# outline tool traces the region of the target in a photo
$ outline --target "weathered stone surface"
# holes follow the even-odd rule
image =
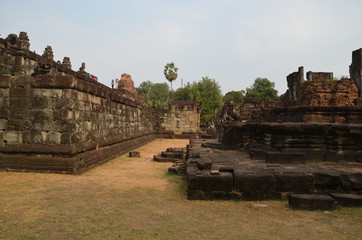
[[[341,189],[342,187],[342,181],[340,175],[341,174],[337,172],[327,171],[323,171],[325,172],[320,172],[314,173],[315,181],[315,185],[316,189],[324,191],[330,190],[334,190]]]
[[[138,151],[131,151],[133,152],[129,152],[129,157],[141,157],[140,152]]]
[[[211,159],[200,159],[196,161],[197,168],[200,170],[204,170],[211,169],[212,167],[212,163]]]
[[[356,194],[338,193],[330,193],[329,195],[338,202],[338,206],[349,207],[362,207],[362,195]]]
[[[192,173],[188,172],[188,189],[191,190],[196,190],[206,192],[212,192],[216,191],[225,192],[231,192],[233,189],[233,178],[232,173],[224,172],[222,172],[218,175],[211,175],[210,172],[198,172]]]
[[[314,189],[314,176],[311,174],[303,172],[281,172],[274,175],[275,183],[275,190],[279,192],[284,192],[305,193],[309,193],[313,191]]]
[[[341,175],[341,179],[343,184],[343,187],[347,190],[351,191],[352,190],[361,191],[362,189],[362,173],[354,173],[350,174],[347,174]]]
[[[257,171],[247,171],[243,172],[234,172],[234,186],[235,190],[241,192],[243,200],[261,200],[273,198],[275,195],[275,183],[273,174],[267,172]]]
[[[179,106],[173,106],[173,110],[155,109],[148,107],[133,94],[123,89],[113,90],[96,81],[89,79],[89,73],[85,72],[85,63],[77,73],[71,70],[70,58],[65,57],[63,63],[55,62],[52,49],[49,45],[42,56],[28,50],[29,44],[27,34],[21,33],[19,37],[12,35],[7,38],[6,43],[0,46],[0,153],[12,153],[6,159],[11,167],[11,156],[26,154],[46,154],[55,157],[62,157],[64,153],[68,157],[76,158],[89,151],[97,150],[97,154],[87,156],[87,160],[68,162],[75,165],[68,168],[80,172],[79,168],[86,169],[106,159],[110,156],[116,156],[115,152],[120,153],[131,150],[134,146],[128,143],[134,143],[143,138],[152,139],[157,136],[181,134],[187,130],[187,134],[199,134],[199,122],[195,121],[199,118],[201,103],[195,101],[189,102],[184,102],[184,114],[177,117],[181,124],[182,132],[176,132],[175,128],[170,122]],[[22,166],[31,169],[37,168],[29,165],[34,164],[32,161]],[[125,148],[114,150],[113,145],[122,144]],[[187,108],[195,105],[195,109]],[[104,155],[98,155],[101,151]],[[61,172],[69,170],[58,170]]]
[[[289,207],[293,209],[310,210],[330,210],[335,208],[336,206],[336,201],[331,197],[327,195],[323,194],[319,195],[313,194],[293,194],[289,195]]]
[[[265,152],[265,161],[268,163],[304,163],[306,162],[305,155],[304,153],[292,152]]]

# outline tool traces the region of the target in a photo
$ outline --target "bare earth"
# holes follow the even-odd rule
[[[93,169],[81,175],[72,175],[32,173],[0,172],[0,239],[266,239],[270,240],[277,239],[362,239],[362,208],[341,208],[331,212],[315,211],[295,211],[288,208],[286,201],[244,202],[226,201],[187,201],[185,191],[185,181],[180,177],[166,174],[170,163],[159,163],[151,160],[153,156],[169,147],[185,147],[189,140],[168,140],[155,141],[137,149],[141,154],[141,158],[130,158],[125,155]]]

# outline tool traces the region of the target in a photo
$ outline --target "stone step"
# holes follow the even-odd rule
[[[339,193],[330,193],[329,195],[338,202],[338,206],[351,207],[362,207],[362,195],[357,194]]]
[[[308,210],[330,210],[334,209],[337,205],[337,201],[333,198],[332,197],[325,194],[290,194],[289,197],[289,207],[293,209]]]
[[[162,154],[157,154],[159,155],[155,155],[153,159],[155,160],[153,161],[162,162],[174,162],[175,158],[169,157],[164,157],[160,155]]]
[[[161,155],[162,157],[167,158],[177,158],[182,159],[184,155],[181,151],[181,153],[177,152],[169,152],[165,151],[167,152],[162,152]]]

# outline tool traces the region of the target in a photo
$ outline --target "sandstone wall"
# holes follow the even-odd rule
[[[169,111],[165,112],[160,123],[161,126],[167,131],[172,132],[176,135],[194,135],[200,133],[200,121],[201,103],[194,101],[173,101]]]
[[[251,123],[240,125],[232,125],[226,126],[224,133],[223,144],[227,146],[232,146],[240,148],[246,147],[249,150],[263,152],[290,152],[294,154],[301,154],[305,155],[305,159],[310,162],[317,161],[362,161],[362,128],[360,124],[323,124],[307,123],[303,124],[297,123],[270,123]]]
[[[56,163],[49,157],[48,169],[53,164],[64,164],[62,168],[56,165],[54,171],[79,171],[83,168],[87,168],[94,164],[85,162],[78,155],[90,151],[120,143],[126,140],[135,139],[158,133],[158,112],[153,109],[141,106],[124,96],[119,91],[110,89],[95,82],[87,82],[72,76],[39,76],[33,77],[21,76],[17,77],[7,76],[0,76],[1,109],[0,122],[0,150],[3,154],[3,167],[16,168],[29,168],[24,158],[23,163],[9,162],[13,154],[30,154],[29,158],[35,154],[58,155],[63,157],[62,163]],[[113,155],[121,154],[122,148],[118,153]],[[110,156],[105,155],[103,160]],[[68,163],[74,161],[79,163]],[[78,156],[77,159],[72,158]]]
[[[30,51],[28,39],[26,33],[21,33],[22,38],[18,38],[15,34],[9,35],[5,40],[0,38],[0,169],[11,169],[77,173],[122,154],[146,143],[157,137],[166,137],[173,133],[174,127],[165,125],[161,126],[161,119],[166,122],[172,122],[169,118],[174,118],[172,111],[151,108],[145,105],[138,99],[137,95],[124,89],[112,89],[91,79],[92,75],[85,71],[85,64],[76,72],[71,69],[70,59],[65,57],[62,63],[54,61],[51,46],[47,47],[42,56]],[[198,127],[194,121],[198,117],[190,115],[200,113],[196,111],[185,111],[179,118],[182,129],[197,132]]]

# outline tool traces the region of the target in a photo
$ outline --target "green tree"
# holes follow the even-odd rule
[[[245,96],[245,91],[243,90],[239,91],[231,91],[227,92],[223,98],[223,100],[225,104],[229,104],[231,101],[236,102],[241,102],[242,100]]]
[[[178,68],[176,67],[175,66],[173,62],[171,63],[169,63],[165,65],[164,72],[165,78],[170,82],[171,86],[171,92],[172,90],[172,81],[176,80],[177,76],[178,76],[177,74]]]
[[[145,81],[141,83],[136,89],[138,93],[143,95],[147,95],[147,94],[151,88],[153,84],[151,81]]]
[[[256,79],[255,79],[254,83],[250,88],[246,88],[246,92],[245,96],[247,97],[256,98],[277,98],[278,96],[278,92],[275,88],[274,90],[275,84],[274,82],[270,82],[267,78],[258,78]]]
[[[177,101],[192,101],[194,99],[195,93],[195,86],[193,90],[193,85],[192,85],[189,83],[187,83],[183,88],[179,88],[175,91],[174,96],[174,100]]]
[[[161,108],[168,108],[169,104],[169,88],[167,84],[168,83],[155,83],[154,85],[153,83],[147,94],[147,100],[148,104],[152,107]]]
[[[213,79],[211,79],[207,77],[202,77],[202,80],[196,83],[194,83],[197,91],[196,94],[197,99],[202,102],[202,106],[203,110],[202,110],[200,118],[201,118],[201,122],[207,122],[216,116],[217,111],[222,107],[222,96],[220,87],[218,83]]]

